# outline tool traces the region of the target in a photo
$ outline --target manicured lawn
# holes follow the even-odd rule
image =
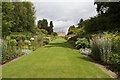
[[[19,59],[12,62],[3,66],[3,78],[109,78],[109,76],[96,66],[91,62],[84,57],[84,56],[79,53],[79,51],[72,48],[71,49],[70,45],[66,42],[67,41],[61,38],[59,38],[44,47],[38,49],[32,53],[28,55],[24,56]]]

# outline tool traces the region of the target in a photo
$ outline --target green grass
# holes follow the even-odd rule
[[[80,54],[78,50],[73,49],[66,41],[67,40],[61,39],[63,38],[59,38],[57,39],[49,44],[50,45],[47,45],[38,49],[32,53],[28,55],[24,56],[17,60],[3,66],[3,78],[110,78],[109,76],[96,66],[91,62],[84,57],[84,56]]]

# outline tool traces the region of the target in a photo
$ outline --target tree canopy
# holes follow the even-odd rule
[[[98,13],[98,15],[94,17],[92,17],[89,19],[82,22],[81,23],[82,26],[84,26],[84,29],[88,32],[92,33],[100,31],[120,31],[120,17],[119,19],[120,13],[120,2],[95,2],[95,5],[97,5],[97,8],[96,9]]]
[[[32,32],[34,27],[35,27],[35,11],[32,3],[30,2],[3,2],[2,5],[2,31],[3,35],[2,33],[3,37],[4,37],[8,35],[12,32]]]
[[[52,34],[53,30],[53,26],[54,28],[53,23],[54,22],[50,21],[50,26],[48,26],[48,22],[47,19],[42,19],[44,20],[39,20],[37,26],[38,24],[38,28],[43,29],[44,29],[49,33],[47,34]]]

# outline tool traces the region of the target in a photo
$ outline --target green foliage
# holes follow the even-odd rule
[[[2,52],[2,63],[6,63],[5,62],[14,58],[20,55],[21,55],[20,52],[19,48],[18,50],[16,46],[17,42],[15,39],[10,39],[10,37],[7,37],[6,40],[3,41]]]
[[[53,26],[54,28],[53,23],[54,22],[50,21],[50,26],[48,26],[48,22],[47,19],[42,19],[44,20],[39,20],[38,23],[38,27],[39,29],[43,29],[47,31],[49,33],[47,34],[52,34],[53,30]]]
[[[111,60],[112,63],[116,65],[117,64],[119,64],[120,66],[120,53],[117,53],[112,55],[110,60]]]
[[[33,34],[31,33],[29,33],[25,32],[27,33],[19,32],[13,32],[8,36],[12,39],[16,39],[17,41],[22,40],[27,40],[25,39],[30,40],[30,38],[31,38]],[[34,35],[35,35],[35,34],[34,33]]]
[[[33,29],[35,25],[35,18],[34,14],[35,14],[34,8],[31,2],[13,2],[15,3],[9,2],[3,2],[2,5],[2,34],[3,32],[2,36],[5,37],[11,33],[12,32],[32,32]]]
[[[76,48],[80,49],[81,48],[88,48],[90,44],[89,43],[87,39],[85,38],[77,38],[77,41],[75,42],[76,46]]]
[[[76,29],[74,25],[70,26],[68,30],[68,34],[66,35],[74,34],[75,33],[75,29]]]
[[[13,17],[12,13],[14,9],[14,5],[13,7],[12,3],[8,2],[3,2],[2,5],[2,33],[3,37],[9,35],[10,33],[10,28],[12,27]]]
[[[91,17],[91,19],[88,19],[82,22],[81,21],[81,26],[84,26],[85,31],[88,33],[98,33],[100,31],[104,32],[105,31],[112,31],[110,32],[115,31],[120,31],[120,26],[119,28],[120,24],[119,21],[120,23],[120,17],[119,19],[120,13],[120,2],[114,3],[107,1],[109,2],[95,2],[96,6],[97,4],[97,9],[98,15],[94,17]]]
[[[50,21],[50,32],[49,30],[50,34],[53,32],[53,26],[54,28],[53,23],[54,22]]]
[[[52,34],[53,36],[57,36],[58,35],[57,32],[53,32]]]
[[[46,35],[49,34],[47,33],[49,32],[44,29],[40,29],[41,32]]]
[[[83,19],[81,18],[78,24],[78,28],[82,28],[83,26],[81,24],[83,21]]]
[[[38,23],[38,27],[41,29],[45,29],[45,27],[48,27],[48,23],[47,19],[42,19],[44,20],[39,20]]]
[[[117,72],[118,72],[118,75],[120,75],[120,53],[115,53],[117,54],[112,54],[112,57],[111,55],[110,60],[112,64],[112,69]]]

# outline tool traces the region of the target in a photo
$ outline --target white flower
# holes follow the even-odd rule
[[[34,41],[34,38],[29,39],[33,41]]]

